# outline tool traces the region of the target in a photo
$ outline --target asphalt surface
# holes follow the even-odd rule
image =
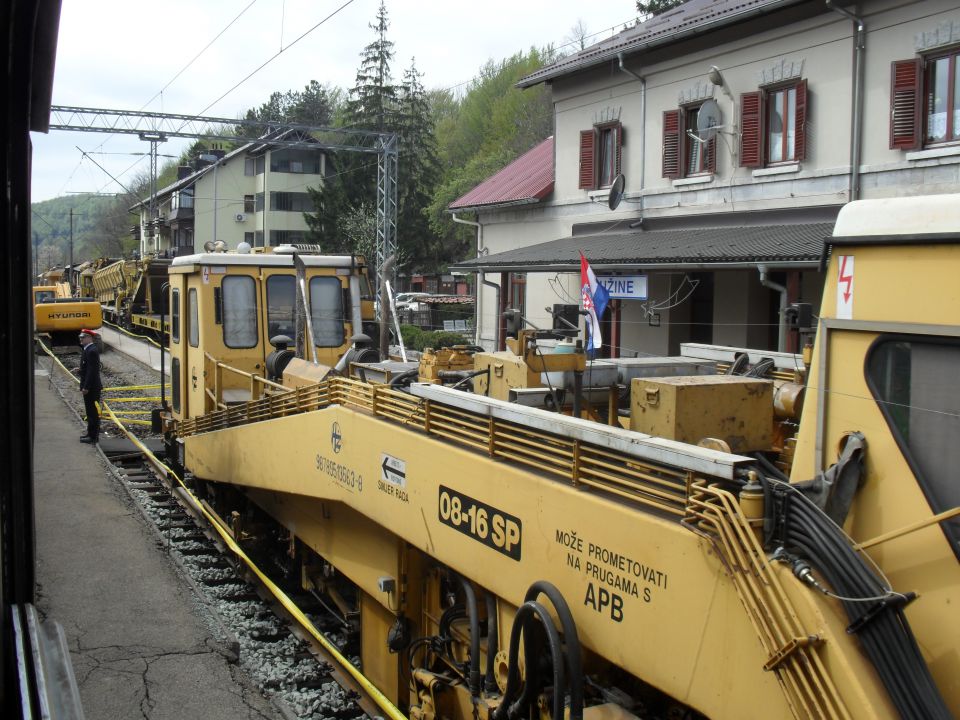
[[[151,720],[281,718],[281,713],[254,689],[213,633],[206,611],[183,581],[123,489],[111,475],[97,449],[78,442],[84,429],[42,372],[35,376],[35,488],[37,579],[37,605],[42,617],[59,621],[66,633],[84,710],[87,720],[147,718]]]

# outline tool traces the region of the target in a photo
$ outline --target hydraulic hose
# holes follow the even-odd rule
[[[495,671],[495,657],[498,651],[498,628],[497,599],[490,593],[486,593],[487,622],[487,659],[484,686],[485,693],[493,693],[497,691],[497,687]]]
[[[478,608],[475,591],[469,581],[464,577],[457,575],[465,596],[467,613],[470,625],[470,667],[468,677],[468,686],[473,697],[477,698],[480,694],[481,677],[480,672],[480,638]]]
[[[823,577],[841,603],[851,622],[848,632],[856,634],[888,692],[901,717],[911,720],[947,720],[951,715],[930,673],[903,611],[903,606],[912,598],[891,592],[851,546],[842,530],[808,499],[794,488],[781,482],[770,482],[770,491],[782,501],[785,531],[781,540],[786,551],[807,560]]]
[[[581,649],[577,629],[571,612],[561,592],[551,583],[541,580],[532,584],[525,595],[525,601],[538,600],[541,594],[546,595],[553,606],[560,620],[563,631],[563,636],[566,647],[565,652],[570,690],[570,720],[582,720],[583,712],[583,679]]]
[[[550,646],[553,669],[553,692],[552,720],[563,720],[563,703],[566,684],[563,651],[559,635],[551,617],[544,606],[534,601],[526,601],[516,612],[509,645],[508,662],[509,666],[507,684],[501,703],[492,714],[493,720],[515,720],[526,706],[531,704],[536,693],[540,690],[538,661],[541,656],[542,636],[536,629],[542,629]],[[518,661],[521,636],[524,642],[525,655],[528,659],[527,676],[522,695],[514,702],[520,683]]]

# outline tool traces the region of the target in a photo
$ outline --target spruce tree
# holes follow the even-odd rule
[[[436,144],[433,119],[426,92],[421,81],[422,74],[416,69],[415,58],[405,72],[400,92],[396,129],[399,137],[398,246],[407,271],[431,272],[453,258],[446,258],[430,226],[426,210],[441,173]]]
[[[356,226],[352,219],[359,207],[376,207],[377,160],[373,154],[342,151],[332,156],[332,173],[318,190],[309,190],[317,210],[316,214],[306,214],[305,218],[314,238],[327,251],[357,251],[354,232],[347,232],[347,225]],[[390,65],[394,53],[393,44],[386,36],[389,25],[386,8],[382,0],[374,24],[369,25],[375,34],[375,40],[364,48],[354,87],[350,91],[341,114],[342,124],[347,128],[380,132],[392,132],[396,123],[397,105],[397,89],[393,84]]]

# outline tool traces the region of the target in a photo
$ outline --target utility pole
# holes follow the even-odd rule
[[[70,211],[70,227],[69,250],[69,265],[67,275],[71,298],[73,294],[73,265],[74,261],[73,254],[73,224],[74,210],[71,206]]]

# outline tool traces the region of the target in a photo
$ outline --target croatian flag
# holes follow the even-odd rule
[[[589,333],[588,350],[597,351],[602,347],[602,337],[599,319],[602,315],[609,301],[609,294],[605,287],[598,282],[594,272],[581,251],[581,306],[588,314],[587,326]]]

